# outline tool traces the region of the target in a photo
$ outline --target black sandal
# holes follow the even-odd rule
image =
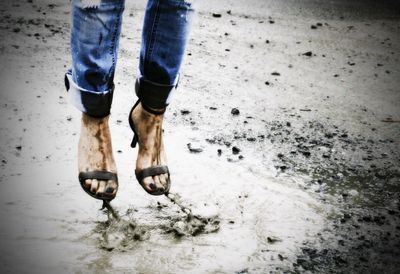
[[[170,179],[170,175],[169,171],[168,166],[164,165],[158,165],[139,170],[135,170],[136,179],[137,179],[140,185],[144,188],[146,192],[152,195],[159,195],[168,194],[170,187],[171,182]],[[145,188],[143,183],[143,179],[150,176],[160,175],[161,174],[168,174],[168,185],[164,191],[158,191],[156,190],[150,191]],[[132,108],[129,114],[129,123],[132,130],[134,134],[131,145],[132,148],[135,148],[139,140],[138,135],[135,129],[134,124],[131,118],[132,113],[136,106],[140,103],[140,99],[138,99]],[[157,111],[150,108],[143,104],[142,105],[143,109],[152,114],[156,115],[160,115],[165,112],[166,108],[160,111]]]
[[[105,201],[110,201],[114,199],[116,195],[118,188],[118,178],[117,174],[112,172],[106,171],[90,171],[86,172],[80,172],[79,175],[79,179],[81,186],[85,192],[93,198]],[[95,194],[94,194],[84,186],[86,178],[87,179],[108,180],[112,180],[116,182],[117,186],[113,192],[114,193],[106,193],[107,195],[104,194],[100,196]]]

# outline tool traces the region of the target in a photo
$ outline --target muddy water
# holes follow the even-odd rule
[[[0,254],[9,270],[20,272],[81,272],[90,271],[113,272],[125,271],[141,273],[175,273],[182,271],[189,273],[220,272],[233,272],[248,269],[262,272],[277,266],[290,265],[295,259],[293,255],[303,241],[321,230],[324,226],[325,209],[311,196],[299,190],[290,178],[278,179],[259,172],[261,166],[255,165],[248,167],[213,156],[214,152],[205,150],[202,154],[189,154],[186,147],[178,144],[186,139],[184,127],[168,134],[166,140],[170,157],[173,183],[169,197],[152,197],[146,194],[134,180],[130,170],[132,156],[127,153],[117,154],[117,161],[120,167],[120,189],[117,197],[111,204],[114,213],[107,209],[100,210],[102,203],[92,199],[81,190],[75,176],[70,176],[76,167],[70,163],[54,164],[50,163],[36,164],[7,170],[10,178],[5,182],[8,186],[1,194],[1,216],[8,221],[2,225],[1,232],[4,248]],[[115,137],[115,142],[128,142]],[[183,156],[186,161],[179,161]]]

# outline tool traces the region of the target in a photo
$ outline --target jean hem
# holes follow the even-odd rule
[[[108,116],[110,112],[114,89],[114,85],[108,90],[102,92],[98,92],[92,91],[79,87],[73,80],[71,71],[68,71],[65,75],[65,85],[68,95],[70,101],[72,105],[82,112],[88,115],[93,117],[100,118]]]
[[[135,90],[136,94],[145,105],[154,108],[163,108],[169,105],[171,99],[174,92],[178,87],[179,77],[175,78],[174,84],[170,85],[162,84],[153,82],[148,80],[143,76],[139,76],[136,81]]]

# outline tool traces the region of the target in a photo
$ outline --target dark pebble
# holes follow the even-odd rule
[[[310,57],[312,56],[312,51],[309,51],[302,54],[302,55]]]
[[[185,109],[184,109],[180,111],[182,115],[186,115],[190,113],[190,111]]]
[[[222,15],[218,13],[214,13],[211,15],[215,18],[220,18]]]
[[[269,237],[267,237],[268,244],[269,243],[274,243],[278,241],[279,240]]]
[[[300,153],[307,157],[309,157],[311,154],[311,152],[309,151],[299,150]]]
[[[235,108],[232,108],[231,113],[233,115],[239,115],[240,113],[239,109]]]
[[[190,142],[189,144],[188,142],[187,146],[190,152],[193,153],[199,153],[203,151],[203,149],[199,148],[193,148]]]
[[[237,154],[241,151],[240,150],[238,147],[234,146],[232,148],[232,153],[236,155]]]

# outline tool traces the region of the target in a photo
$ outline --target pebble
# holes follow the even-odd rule
[[[232,108],[231,113],[233,115],[239,115],[240,113],[239,109],[237,108]]]

